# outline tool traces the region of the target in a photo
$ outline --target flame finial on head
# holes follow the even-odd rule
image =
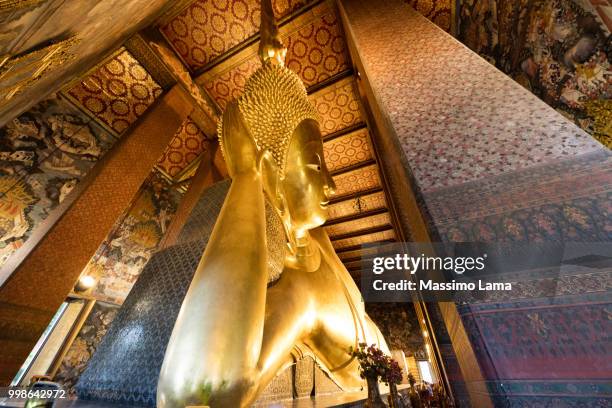
[[[259,151],[266,151],[270,152],[282,178],[285,169],[287,152],[292,134],[301,122],[308,119],[318,121],[319,117],[314,107],[307,97],[306,89],[302,81],[296,73],[284,66],[286,50],[281,43],[272,8],[271,0],[262,0],[261,13],[261,35],[259,51],[262,66],[247,79],[243,93],[237,100],[239,109],[242,115]],[[220,120],[218,131],[222,153],[225,154],[223,142],[223,122]]]
[[[263,65],[264,64],[269,61],[283,65],[284,63],[287,50],[282,43],[279,35],[272,6],[271,0],[261,0],[260,42],[258,54]]]

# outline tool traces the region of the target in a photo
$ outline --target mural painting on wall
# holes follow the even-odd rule
[[[612,148],[612,45],[612,3],[602,7],[604,0],[547,0],[543,1],[527,0],[514,1],[506,0],[463,0],[461,4],[459,37],[464,43],[538,96],[562,114],[571,119],[608,147]]]
[[[61,383],[71,396],[75,396],[74,387],[80,376],[86,367],[87,363],[96,350],[98,345],[114,319],[119,309],[117,306],[97,302],[90,313],[74,341],[68,350],[62,361],[59,369],[53,380]]]
[[[452,7],[454,7],[452,0],[404,0],[421,14],[444,30],[450,33],[452,26]]]
[[[118,304],[123,302],[147,262],[160,243],[182,196],[169,182],[156,171],[153,171],[136,196],[134,201],[127,212],[115,225],[112,231],[89,262],[83,273],[92,276],[97,276],[99,280],[93,294],[95,298]]]
[[[5,263],[9,256],[26,242],[37,225],[45,219],[66,197],[76,185],[113,144],[116,139],[59,96],[55,96],[38,104],[27,112],[19,116],[0,129],[0,266]]]
[[[406,357],[426,358],[425,344],[421,334],[420,328],[414,307],[411,303],[366,303],[366,310],[367,313],[380,329],[391,350],[402,350]]]

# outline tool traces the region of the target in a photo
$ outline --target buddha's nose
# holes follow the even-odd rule
[[[334,180],[329,175],[327,182],[327,183],[324,187],[324,194],[327,199],[329,199],[336,194],[336,186]]]

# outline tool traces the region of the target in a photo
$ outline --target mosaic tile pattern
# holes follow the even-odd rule
[[[283,40],[287,49],[286,66],[298,74],[304,83],[306,87],[319,83],[333,76],[350,68],[346,45],[340,22],[333,9],[311,23],[290,34]]]
[[[612,239],[612,233],[608,226],[609,203],[612,196],[612,153],[605,151],[600,151],[548,165],[542,166],[436,191],[425,195],[425,200],[433,216],[442,239],[452,241],[503,241],[507,240],[530,241],[606,241]],[[477,194],[479,201],[472,200]]]
[[[295,393],[298,398],[305,397],[309,397],[314,387],[314,374],[315,362],[313,358],[308,356],[296,362],[295,367]]]
[[[360,110],[359,101],[352,78],[347,78],[310,95],[310,99],[320,116],[321,132],[323,136],[333,133],[359,123],[363,121]]]
[[[392,229],[387,231],[379,232],[363,235],[357,237],[338,240],[332,242],[334,249],[339,250],[345,248],[371,243],[388,240],[395,239],[395,234]]]
[[[85,369],[90,359],[95,352],[100,342],[107,332],[110,325],[116,316],[119,309],[117,306],[98,302],[94,306],[71,346],[62,360],[60,367],[53,380],[60,383],[67,392],[72,396],[77,396],[74,387],[80,376]]]
[[[333,178],[336,185],[336,197],[339,198],[350,194],[380,186],[380,181],[378,173],[378,169],[376,165],[371,165],[366,167],[365,167],[337,175]]]
[[[196,0],[181,13],[160,29],[163,34],[177,52],[192,70],[198,69],[229,50],[240,43],[257,34],[259,30],[260,10],[260,2],[255,0]],[[302,0],[281,0],[272,2],[273,7],[276,18],[280,19],[309,2]]]
[[[222,182],[215,185],[205,191],[195,210],[195,227],[199,232],[198,238],[179,243],[155,254],[147,264],[133,289],[128,296],[114,321],[80,378],[76,387],[79,398],[100,400],[130,405],[155,406],[157,382],[165,351],[181,305],[226,195],[230,183]],[[131,364],[124,364],[128,358]],[[191,218],[186,225],[192,224]]]
[[[315,364],[314,369],[314,383],[315,395],[324,395],[334,393],[342,392],[339,386],[331,380],[327,374],[320,368],[318,364]]]
[[[162,88],[156,83],[140,63],[127,51],[123,50],[77,85],[67,91],[67,94],[94,116],[118,134],[126,130],[138,117],[142,115],[162,92]]]
[[[552,304],[545,299],[528,302],[507,302],[496,311],[490,307],[461,308],[461,315],[469,315],[468,324],[476,323],[483,332],[484,348],[478,352],[489,352],[496,363],[500,378],[507,379],[519,379],[527,373],[532,379],[545,380],[553,372],[558,380],[593,379],[594,384],[604,379],[607,363],[601,354],[609,339],[599,331],[608,332],[611,324],[607,316],[610,303],[590,304],[570,302],[566,304]],[[518,361],[537,358],[542,364],[518,364]],[[605,293],[593,295],[593,299],[601,301],[607,298]],[[599,324],[583,324],[583,319],[588,322],[598,322]],[[526,308],[526,303],[530,303],[532,307]],[[597,388],[592,386],[590,394]],[[483,362],[489,360],[483,356]],[[554,343],[557,347],[549,347]]]
[[[391,225],[391,221],[388,213],[384,213],[375,215],[345,222],[323,227],[328,234],[332,238],[343,234],[355,232],[385,225]]]
[[[334,219],[361,213],[361,212],[373,210],[387,207],[387,205],[384,192],[379,192],[361,196],[356,198],[347,200],[332,204],[328,208],[328,219]]]
[[[343,136],[325,142],[323,146],[325,162],[329,170],[333,172],[373,158],[369,143],[369,137],[368,130],[364,128]]]
[[[210,142],[206,138],[204,134],[192,120],[188,118],[181,126],[169,144],[163,156],[159,161],[157,165],[163,172],[172,177],[176,176],[180,173],[203,153],[208,150]]]

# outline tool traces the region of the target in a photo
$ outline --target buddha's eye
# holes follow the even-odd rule
[[[319,155],[317,153],[316,156],[316,161],[315,163],[307,164],[308,169],[309,168],[320,172],[321,170],[321,159]]]

